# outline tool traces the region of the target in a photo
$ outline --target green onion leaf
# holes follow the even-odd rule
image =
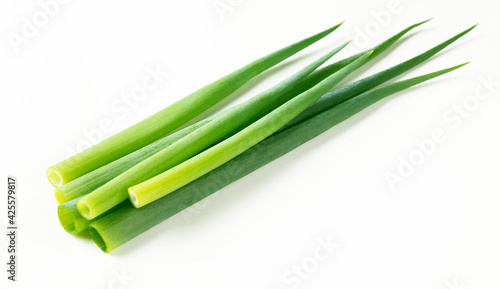
[[[163,221],[230,184],[285,154],[355,114],[379,100],[417,84],[451,71],[460,67],[462,65],[391,84],[366,92],[325,111],[280,133],[271,136],[214,170],[168,195],[142,208],[135,208],[129,203],[112,213],[93,222],[90,226],[90,233],[96,244],[105,252],[110,252]]]
[[[475,25],[434,47],[419,55],[397,65],[383,71],[347,85],[342,87],[327,94],[316,103],[293,120],[282,129],[283,130],[305,120],[306,119],[319,113],[359,94],[375,87],[405,72],[427,60],[475,28],[478,25]]]
[[[50,167],[47,171],[47,177],[53,186],[58,187],[143,147],[170,133],[228,96],[254,77],[316,42],[337,29],[343,23],[270,54],[247,65],[215,81],[140,122],[59,163]]]
[[[107,165],[57,189],[64,197],[64,201],[69,201],[87,194],[108,181],[132,167],[134,165],[174,142],[168,139],[176,135],[174,134],[158,141],[164,143],[159,145],[152,144],[119,160]],[[378,73],[379,77],[370,76],[362,80],[335,90],[331,93],[325,95],[308,110],[319,111],[326,109],[321,103],[327,103],[327,109],[332,107],[340,99],[349,98],[353,94],[359,95],[358,91],[360,91],[375,87],[388,79],[387,74],[389,77],[399,75],[409,70],[424,61],[429,57],[421,57],[419,62],[405,62],[411,66],[402,68],[401,65],[397,65],[381,73]],[[388,48],[390,44],[394,42],[419,23],[411,26],[375,47],[374,55],[378,48],[383,49]],[[430,50],[425,52],[419,56],[428,56],[437,52],[436,47],[443,49],[450,40],[448,40]],[[291,95],[295,95],[307,89],[308,84],[303,81],[301,85],[296,86],[297,91]],[[345,59],[309,74],[308,78],[320,71],[336,65],[346,60]],[[69,211],[75,212],[75,220],[83,219],[76,210],[76,203],[74,203],[74,209]],[[207,123],[217,116],[201,121],[205,123],[199,125]],[[321,102],[326,97],[331,98],[328,102]],[[60,214],[60,220],[63,225],[65,223]],[[82,230],[86,228],[83,225]],[[318,82],[325,78],[323,77]],[[459,38],[454,37],[455,40]],[[68,211],[64,209],[63,212]]]
[[[55,189],[56,198],[59,204],[78,198],[90,193],[135,165],[149,157],[217,117],[217,115],[201,121],[190,126],[177,133],[167,136],[157,141],[123,157],[74,180]],[[287,100],[309,89],[330,75],[349,64],[361,55],[361,53],[354,56],[349,57],[327,66],[314,71],[305,79],[296,84],[294,88],[283,96],[282,99]],[[371,60],[373,56],[381,53],[387,49],[408,32],[429,20],[427,20],[410,26],[393,36],[373,48],[373,54],[369,57],[367,61]]]
[[[92,219],[104,213],[128,198],[127,189],[161,173],[179,164],[214,144],[223,140],[259,118],[288,100],[283,98],[284,94],[292,89],[298,81],[304,78],[348,44],[345,43],[306,67],[277,85],[259,94],[248,101],[236,106],[174,143],[151,156],[79,200],[78,209],[85,218]]]
[[[129,196],[132,203],[135,207],[141,207],[154,201],[168,194],[205,174],[227,162],[275,132],[311,105],[334,86],[363,64],[372,52],[368,52],[353,62],[327,78],[312,88],[292,99],[252,124],[231,137],[165,172],[144,182],[129,188]]]

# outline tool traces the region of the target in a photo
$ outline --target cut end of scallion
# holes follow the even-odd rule
[[[63,178],[61,174],[51,167],[47,169],[47,177],[50,183],[56,188],[62,185],[63,185]]]
[[[108,253],[109,253],[108,248],[104,240],[101,236],[97,229],[92,226],[90,226],[89,229],[90,235],[95,243],[103,252]]]
[[[66,232],[70,233],[71,234],[75,234],[76,232],[75,221],[73,216],[70,211],[66,207],[62,206],[59,206],[57,212],[60,223]]]
[[[140,203],[139,199],[137,195],[132,189],[133,188],[129,188],[128,190],[129,198],[134,207],[138,208],[140,207]]]
[[[82,199],[78,201],[77,206],[78,210],[85,219],[91,220],[92,218],[92,211],[90,206]]]
[[[59,189],[56,188],[54,192],[55,197],[58,203],[58,204],[62,204],[66,202],[65,198],[63,196],[59,190]]]

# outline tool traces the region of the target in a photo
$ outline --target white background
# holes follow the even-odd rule
[[[0,273],[2,288],[221,288],[500,288],[500,188],[499,85],[457,126],[443,118],[455,105],[473,97],[482,77],[500,81],[498,29],[500,25],[498,1],[417,1],[401,0],[388,19],[379,20],[391,1],[262,0],[220,1],[232,5],[232,10],[217,14],[213,0],[149,1],[72,1],[59,5],[59,9],[33,36],[15,50],[8,37],[13,34],[22,35],[23,17],[31,21],[42,9],[37,1],[2,1],[0,12],[1,143],[0,176],[17,175],[19,184],[19,283],[6,282],[6,273]],[[113,122],[112,134],[148,116],[202,86],[263,55],[345,20],[345,24],[330,36],[247,85],[217,109],[238,103],[265,89],[341,43],[354,38],[353,45],[365,50],[409,25],[431,17],[435,19],[410,33],[384,58],[370,63],[348,81],[379,71],[412,57],[480,21],[480,25],[470,34],[403,77],[414,76],[468,61],[474,61],[464,68],[383,101],[274,162],[218,192],[208,203],[171,218],[108,255],[102,252],[87,238],[70,236],[59,226],[53,189],[45,177],[45,169],[87,142],[85,133],[96,129],[104,118]],[[401,160],[418,150],[417,141],[428,138],[440,127],[447,138],[407,177],[392,190],[383,176],[389,172],[396,173]],[[170,74],[126,115],[113,109],[113,105],[140,83],[150,67],[158,66]],[[0,210],[0,263],[6,263],[6,198],[3,192]],[[320,240],[330,238],[338,245],[324,261],[313,261]],[[302,266],[305,261],[309,274],[292,282],[284,277],[293,266]],[[131,278],[123,280],[116,277],[124,272]]]

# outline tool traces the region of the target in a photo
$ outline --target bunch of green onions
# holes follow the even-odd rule
[[[344,43],[269,89],[232,108],[187,126],[190,121],[241,87],[251,79],[323,38],[339,28],[342,23],[277,51],[255,61],[198,90],[146,119],[47,169],[48,179],[55,188],[59,219],[65,231],[75,234],[88,230],[96,244],[105,252],[109,252],[177,213],[185,209],[222,188],[285,154],[376,102],[393,94],[461,67],[466,63],[401,81],[384,84],[427,60],[472,30],[475,26],[402,63],[365,78],[340,87],[335,87],[349,75],[389,48],[410,31],[429,20],[410,26],[373,48],[320,68],[323,64],[350,43]]]

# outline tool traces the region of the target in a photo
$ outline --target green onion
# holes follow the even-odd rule
[[[267,137],[282,127],[312,104],[352,72],[363,64],[372,52],[368,52],[353,62],[327,78],[312,88],[290,100],[281,106],[231,137],[184,162],[144,182],[129,188],[129,196],[133,205],[138,208],[150,203],[168,194],[205,174],[227,162]]]
[[[371,60],[375,57],[379,55],[386,50],[398,40],[411,30],[431,20],[429,19],[424,21],[414,24],[404,29],[398,33],[381,43],[371,49],[346,58],[317,70],[310,74],[306,79],[302,81],[297,84],[295,89],[289,93],[292,97],[300,93],[309,89],[330,75],[336,72],[369,51],[373,51],[372,55],[367,59],[367,62]],[[319,106],[324,107],[324,106],[321,102]],[[307,111],[313,110],[313,108],[309,108]],[[351,94],[350,97],[355,96]],[[363,91],[357,92],[359,93]]]
[[[323,96],[316,104],[305,111],[293,120],[282,129],[283,130],[294,125],[331,107],[353,97],[358,94],[369,90],[395,77],[427,60],[475,28],[478,25],[475,25],[434,47],[417,56],[390,68],[378,73],[346,85]]]
[[[306,67],[277,85],[259,94],[248,101],[234,107],[208,123],[136,165],[84,197],[78,201],[78,209],[85,218],[92,219],[104,213],[128,198],[127,189],[161,173],[179,164],[214,144],[230,136],[288,100],[283,98],[287,92],[292,90],[296,83],[304,78],[348,44],[345,43]]]
[[[416,61],[405,61],[410,66],[397,65],[380,73],[374,75],[335,90],[331,93],[325,95],[308,110],[317,111],[326,107],[322,106],[317,105],[322,103],[330,105],[327,109],[332,107],[331,104],[339,103],[343,100],[360,91],[374,87],[390,78],[401,74],[409,70],[413,67],[423,62],[431,56],[448,45],[454,40],[458,39],[458,37],[454,37],[412,59],[419,59]],[[140,158],[140,151],[145,150],[153,144],[138,151],[102,168],[103,169],[116,163],[118,163],[108,171],[104,170],[100,173],[100,169],[90,173],[87,180],[82,180],[83,177],[57,189],[61,190],[66,187],[81,181],[79,186],[76,186],[75,191],[79,192],[82,194],[71,193],[71,190],[67,190],[68,194],[65,201],[69,201],[71,196],[78,198],[86,194],[94,189],[95,182],[89,182],[94,179],[99,179],[99,175],[106,173],[110,179],[124,171],[135,164],[134,161],[138,162],[156,151],[150,152],[150,154],[146,151],[144,157]],[[67,223],[74,219],[77,224],[79,219],[81,223],[89,224],[77,211],[76,206],[76,202],[65,203],[63,207],[70,207],[68,208],[59,208],[59,218],[64,227],[68,227]],[[383,44],[387,44],[397,36],[401,37],[403,32],[408,31],[409,27],[398,34],[385,41],[385,42],[375,47],[374,55],[378,49],[385,49],[389,46]],[[337,65],[344,60],[338,62],[316,71],[307,77],[310,78],[319,71],[324,70]],[[65,214],[61,214],[64,212],[72,212],[72,218],[64,218]],[[301,84],[302,91],[309,84]],[[329,102],[322,101],[325,97],[329,97]],[[129,167],[122,165],[124,163],[128,163]],[[86,226],[79,226],[84,230]],[[168,139],[164,144],[169,144]],[[125,158],[130,158],[129,163]],[[464,33],[459,34],[459,36],[463,35]],[[85,184],[89,181],[88,186]]]
[[[255,61],[204,87],[140,122],[110,137],[87,149],[47,169],[47,176],[52,185],[58,187],[124,156],[145,146],[170,133],[229,95],[242,86],[251,79],[264,71],[286,59],[321,39],[338,28],[342,23],[329,29],[284,48]]]
[[[174,134],[167,136],[132,153],[97,169],[55,189],[55,195],[59,205],[90,193],[135,165],[188,134],[212,120],[218,116],[214,116],[194,124]],[[305,79],[301,81],[290,91],[282,99],[289,99],[309,89],[327,77],[358,58],[362,53],[349,57],[314,71]],[[376,55],[378,55],[395,43],[400,38],[413,29],[428,21],[428,20],[412,25],[373,48],[373,54],[369,57],[367,61],[371,60]]]
[[[345,93],[343,99],[338,97],[338,91],[335,91],[320,100],[319,106],[315,106],[310,110],[308,110],[284,127],[289,127],[322,111],[355,95],[371,88],[368,84],[372,84],[377,82],[384,82],[394,77],[399,73],[398,71],[414,66],[429,58],[473,29],[475,26],[468,29],[426,52],[395,67],[384,71],[366,79],[361,80],[354,85],[346,86],[346,90],[350,90],[351,95],[345,97]],[[188,174],[184,171],[184,167],[189,168],[190,160],[185,164],[181,164],[178,169],[175,168],[141,184],[135,186],[129,189],[129,196],[134,206],[139,207],[149,203],[170,192],[178,188],[179,184],[186,184],[189,180]],[[191,172],[193,177],[197,174],[202,174],[202,168],[198,167],[198,172],[193,168]],[[178,174],[183,177],[170,177],[169,174]],[[218,163],[216,158],[214,164]],[[353,86],[357,89],[352,89]],[[311,110],[318,109],[318,111]],[[197,159],[199,155],[194,158]],[[199,154],[204,155],[205,153]]]
[[[112,162],[55,189],[55,195],[59,205],[81,197],[88,194],[145,159],[182,138],[202,126],[211,121],[214,117],[197,122],[192,125],[158,140],[126,156]]]
[[[78,199],[75,199],[59,205],[57,212],[59,220],[62,226],[68,233],[75,234],[87,229],[91,222],[83,217],[78,211],[77,207],[77,203]]]
[[[415,28],[431,20],[430,19],[414,24],[404,29],[383,42],[372,48],[354,55],[346,58],[335,63],[325,67],[317,70],[310,75],[304,82],[308,83],[311,87],[329,75],[337,71],[345,66],[355,60],[363,54],[369,51],[373,51],[372,55],[368,58],[367,62],[368,61],[376,57],[382,53],[386,50],[398,40],[410,31]]]
[[[68,233],[73,234],[77,234],[89,228],[92,220],[88,220],[82,216],[79,212],[77,207],[77,203],[80,198],[75,199],[59,205],[57,211],[58,217],[61,225]],[[106,216],[115,211],[126,206],[127,202],[123,202],[108,212],[100,216],[102,217]]]
[[[273,135],[259,143],[223,165],[172,193],[142,208],[135,208],[130,204],[90,224],[90,233],[96,244],[105,252],[109,252],[122,245],[165,220],[226,186],[285,154],[381,99],[417,84],[456,69],[461,66],[451,68],[414,78],[387,85],[364,93],[342,103],[280,133]]]
[[[154,143],[145,147],[114,162],[100,168],[90,173],[56,189],[56,195],[59,195],[62,200],[58,209],[58,214],[60,222],[67,232],[75,234],[87,229],[91,222],[83,217],[77,210],[77,202],[80,198],[133,166],[173,142],[169,139],[177,134],[173,134],[157,141],[158,144]],[[352,56],[315,71],[308,76],[307,79],[302,81],[288,94],[293,96],[297,95],[318,83],[329,75],[339,70],[339,69],[352,62]],[[412,29],[427,21],[424,21],[407,28],[373,48],[374,52],[368,59],[369,61],[375,54],[379,54],[388,48],[406,33]],[[196,128],[212,120],[214,116],[209,119],[203,120],[203,124],[198,123]],[[190,133],[195,129],[186,128],[185,130],[190,129]],[[106,213],[105,215],[115,210],[115,208]],[[70,200],[77,199],[74,201]]]

